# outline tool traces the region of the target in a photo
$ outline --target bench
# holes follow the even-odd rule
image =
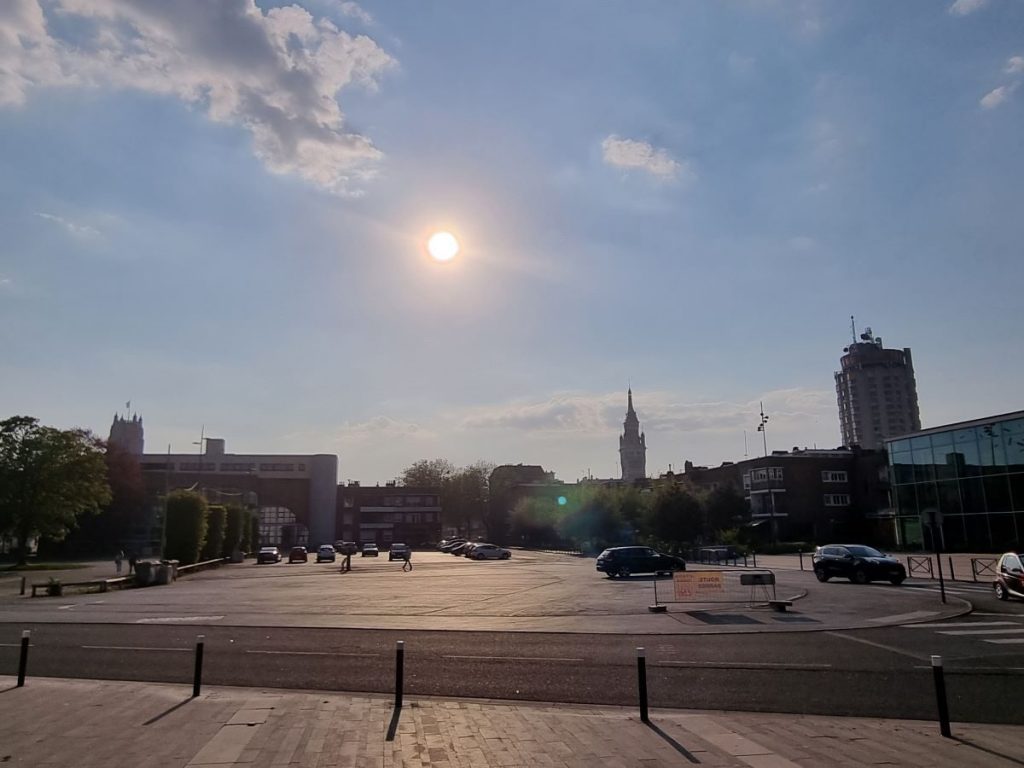
[[[774,610],[780,612],[785,612],[788,607],[792,606],[792,600],[782,600],[776,599],[774,600],[769,600],[768,605]]]
[[[59,582],[62,591],[77,588],[81,588],[87,591],[94,588],[101,593],[107,592],[110,587],[123,587],[132,585],[134,582],[134,576],[126,576],[117,578],[74,582]],[[39,582],[31,584],[31,596],[36,597],[39,590],[46,592],[49,582]]]

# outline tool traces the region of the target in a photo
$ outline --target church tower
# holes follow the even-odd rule
[[[639,421],[633,406],[631,387],[628,391],[628,399],[627,412],[624,422],[624,432],[619,439],[620,461],[623,481],[632,482],[646,478],[646,443],[644,433],[640,431]]]
[[[144,451],[143,422],[140,416],[132,414],[130,419],[126,416],[122,418],[119,414],[115,414],[110,430],[108,442],[117,446],[123,451],[140,457]]]

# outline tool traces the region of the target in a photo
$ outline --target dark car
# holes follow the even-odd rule
[[[277,547],[271,546],[260,548],[257,555],[257,563],[259,564],[280,562],[282,558],[280,552]]]
[[[1002,554],[997,567],[997,575],[994,584],[995,595],[1001,600],[1006,600],[1011,596],[1024,599],[1024,559],[1016,553],[1011,553]]]
[[[302,546],[296,546],[291,548],[289,554],[288,563],[290,564],[296,562],[308,562],[308,553],[306,547]]]
[[[855,583],[864,584],[874,581],[888,581],[894,585],[900,585],[906,578],[906,570],[900,561],[869,546],[850,544],[828,545],[818,547],[812,558],[813,568],[816,578],[823,583],[834,577],[846,578]]]
[[[596,570],[604,573],[610,578],[620,577],[624,578],[636,573],[650,573],[661,574],[686,569],[686,563],[682,558],[657,552],[652,548],[638,546],[608,548],[597,557]]]

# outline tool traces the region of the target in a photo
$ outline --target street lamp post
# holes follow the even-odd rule
[[[772,541],[777,542],[778,538],[775,511],[774,492],[772,486],[773,478],[767,477],[768,486],[769,502],[770,524]],[[764,456],[767,457],[766,425],[770,417],[764,413],[763,405],[763,401],[760,402],[760,421],[756,430],[762,434],[763,444]],[[770,470],[766,466],[765,470],[770,476]]]

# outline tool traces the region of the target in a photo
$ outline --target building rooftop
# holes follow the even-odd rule
[[[1024,410],[976,419],[932,427],[887,438],[885,442],[889,443],[894,441],[943,432],[953,429],[960,429],[978,426],[1014,419],[1024,418]]]

